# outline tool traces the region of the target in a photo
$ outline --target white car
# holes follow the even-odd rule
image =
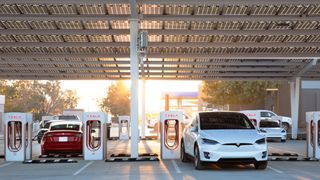
[[[184,130],[181,141],[181,159],[183,162],[187,162],[189,156],[193,157],[194,163],[196,169],[202,169],[205,163],[220,163],[233,162],[243,164],[254,164],[256,169],[265,169],[267,165],[268,152],[266,139],[264,135],[260,134],[250,121],[244,114],[236,112],[199,112],[190,124]]]
[[[267,137],[268,140],[280,140],[281,142],[285,142],[287,137],[287,134],[285,129],[281,127],[280,126],[280,125],[278,121],[262,120],[264,121],[260,121],[260,132]]]
[[[248,116],[248,117],[254,124],[256,127],[259,123],[259,121],[265,120],[269,120],[273,121],[276,120],[281,121],[283,129],[284,128],[287,132],[292,125],[292,120],[290,117],[280,116],[273,112],[268,110],[242,110],[241,113],[243,113]]]

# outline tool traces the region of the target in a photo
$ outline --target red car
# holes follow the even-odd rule
[[[56,154],[82,154],[83,144],[83,139],[82,122],[80,121],[61,121],[59,122],[55,122],[50,125],[49,129],[44,135],[41,142],[41,154],[43,155]]]

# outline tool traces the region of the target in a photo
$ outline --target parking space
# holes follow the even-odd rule
[[[283,161],[279,162],[275,161],[269,162],[267,170],[257,170],[251,165],[209,165],[202,171],[195,170],[192,162],[187,163],[183,163],[179,160],[165,160],[157,162],[116,162],[94,161],[85,161],[80,158],[76,158],[79,163],[61,164],[23,164],[20,162],[6,162],[0,158],[0,172],[2,180],[11,179],[60,179],[89,179],[93,177],[96,179],[128,179],[132,180],[137,179],[184,179],[188,180],[213,178],[222,179],[240,179],[238,178],[252,179],[319,179],[320,175],[318,171],[319,167],[319,162],[295,162]],[[289,141],[285,143],[275,142],[269,142],[269,149],[270,153],[275,152],[279,153],[284,152],[294,152],[303,155],[305,154],[305,141]],[[130,153],[130,145],[129,141],[108,141],[108,154],[117,153]],[[152,141],[139,141],[139,153],[160,153],[160,145],[158,141]],[[40,146],[37,142],[33,142],[33,157],[37,159],[40,152]],[[1,146],[4,146],[1,141]]]
[[[304,179],[319,179],[320,177],[318,172],[319,164],[318,162],[270,162],[269,167],[265,170],[255,170],[253,166],[247,165],[232,165],[219,166],[215,165],[208,166],[205,170],[199,171],[195,170],[192,163],[183,163],[178,160],[168,160],[157,162],[132,162],[128,163],[120,162],[105,163],[104,161],[85,161],[81,160],[77,163],[73,164],[30,164],[28,165],[20,163],[1,162],[0,169],[1,179],[45,179],[89,179],[93,177],[96,179],[174,179],[205,179],[209,178],[228,179],[237,179],[241,178],[250,179]]]

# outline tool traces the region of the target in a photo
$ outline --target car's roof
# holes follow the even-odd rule
[[[199,114],[243,114],[243,113],[235,111],[206,111],[202,112],[199,112]]]
[[[65,121],[63,120],[50,120],[46,122],[45,123],[45,124],[50,123],[58,122]]]
[[[58,122],[54,122],[50,125],[52,126],[54,125],[67,124],[71,124],[82,125],[82,122],[80,121],[67,121],[59,120]]]

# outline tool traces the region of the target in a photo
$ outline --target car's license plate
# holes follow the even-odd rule
[[[59,137],[59,142],[67,142],[68,141],[68,137]]]

